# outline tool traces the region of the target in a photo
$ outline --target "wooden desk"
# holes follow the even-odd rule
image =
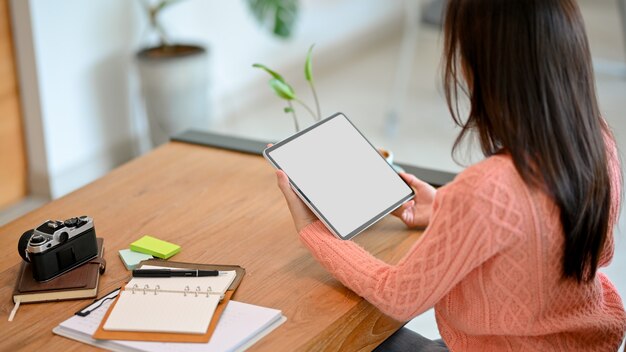
[[[130,277],[118,256],[118,250],[128,248],[131,242],[143,235],[148,234],[182,245],[182,251],[171,259],[176,261],[242,265],[248,271],[234,298],[240,301],[280,309],[289,320],[254,346],[253,351],[328,350],[333,351],[370,350],[401,326],[335,280],[315,261],[298,239],[285,202],[276,185],[274,170],[262,157],[180,143],[172,142],[111,172],[106,176],[73,193],[52,202],[0,228],[0,350],[12,351],[21,350],[83,351],[92,347],[53,334],[51,329],[90,301],[84,300],[22,305],[12,323],[6,321],[13,306],[11,297],[21,259],[17,252],[17,240],[22,233],[48,219],[61,219],[81,215],[93,216],[97,235],[104,238],[107,271],[101,279],[99,296],[122,285]],[[407,231],[398,219],[387,218],[356,238],[357,242],[383,260],[395,263],[418,238],[419,233]]]

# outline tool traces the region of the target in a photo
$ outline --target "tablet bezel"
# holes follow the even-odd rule
[[[352,231],[343,237],[337,230],[321,213],[317,208],[300,189],[292,179],[288,175],[290,186],[298,196],[308,207],[326,226],[337,238],[344,240],[349,240],[365,230],[414,197],[415,193],[413,189],[405,180],[398,176],[407,186],[411,192],[392,205]],[[263,151],[263,155],[275,169],[282,170],[280,166],[270,155],[271,152],[285,145],[291,141],[337,117],[343,117],[361,136],[389,167],[397,174],[393,168],[370,142],[348,118],[345,114],[338,112],[279,142],[267,148]]]

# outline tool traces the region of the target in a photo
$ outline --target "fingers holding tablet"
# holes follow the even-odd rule
[[[419,179],[414,175],[406,173],[400,173],[401,178],[412,187],[415,193],[414,199],[404,204],[399,208],[392,212],[393,215],[399,218],[410,228],[419,227],[425,227],[428,225],[432,211],[432,205],[436,193],[436,189],[427,183]]]
[[[277,170],[276,173],[278,185],[284,196],[293,219],[297,231],[299,232],[308,225],[317,220],[317,218],[304,203],[299,197],[293,187],[289,182],[287,175],[281,170]]]

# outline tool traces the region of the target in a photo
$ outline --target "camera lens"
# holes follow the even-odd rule
[[[28,230],[21,236],[18,242],[18,252],[24,261],[29,262],[30,262],[30,260],[27,255],[26,253],[26,249],[28,245],[28,243],[33,233],[33,230]]]

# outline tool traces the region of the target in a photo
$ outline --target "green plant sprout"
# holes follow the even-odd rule
[[[318,99],[314,84],[312,69],[312,52],[314,47],[314,43],[308,51],[304,67],[304,72],[305,78],[309,85],[312,91],[316,107],[316,113],[297,96],[291,85],[289,85],[281,75],[264,65],[256,63],[251,66],[261,69],[268,73],[272,77],[269,81],[270,88],[275,92],[278,97],[285,100],[288,106],[283,109],[284,112],[292,115],[296,131],[298,133],[300,129],[293,103],[298,103],[311,115],[316,122],[321,120],[321,113]]]

